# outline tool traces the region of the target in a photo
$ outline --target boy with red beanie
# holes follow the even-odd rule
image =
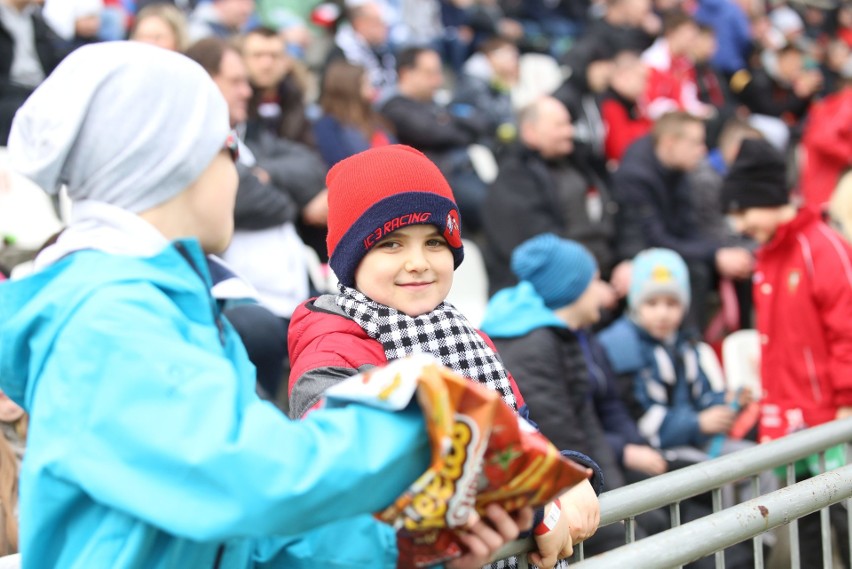
[[[400,144],[363,151],[338,163],[330,170],[327,179],[329,205],[328,240],[329,263],[339,281],[340,293],[312,299],[294,311],[289,342],[291,358],[290,415],[298,418],[316,406],[324,391],[345,378],[414,353],[430,353],[455,372],[500,393],[505,403],[517,411],[523,404],[522,397],[488,337],[477,331],[455,307],[444,301],[451,288],[454,270],[463,260],[460,218],[451,188],[436,166],[419,151]],[[595,491],[590,483],[582,483],[561,496],[561,513],[553,530],[537,538],[539,549],[530,559],[543,567],[554,567],[558,558],[570,554],[573,544],[592,535],[597,526],[599,513]],[[567,456],[596,470],[597,491],[600,487],[599,467],[585,455],[568,451]]]

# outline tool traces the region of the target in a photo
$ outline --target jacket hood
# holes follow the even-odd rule
[[[486,308],[485,316],[480,328],[484,333],[493,338],[511,338],[523,336],[534,330],[544,327],[554,327],[568,329],[567,325],[555,315],[553,311],[545,306],[543,299],[538,295],[531,283],[523,281],[516,286],[499,291],[490,300]]]
[[[56,348],[66,321],[95,291],[112,284],[131,282],[152,282],[159,290],[185,292],[189,286],[203,293],[210,285],[204,255],[196,240],[178,241],[152,257],[131,257],[114,255],[94,250],[77,251],[48,266],[43,270],[21,280],[0,283],[0,386],[9,397],[29,412],[35,386],[32,377],[40,372],[52,349]],[[185,270],[186,260],[177,249],[182,248],[195,266],[199,278]]]

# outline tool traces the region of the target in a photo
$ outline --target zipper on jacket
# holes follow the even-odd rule
[[[812,392],[817,402],[821,402],[823,398],[819,378],[817,375],[811,348],[809,346],[804,348],[804,354],[808,371]]]
[[[213,569],[219,569],[223,558],[225,547],[224,545],[220,545],[217,551],[216,557],[214,562]]]
[[[226,346],[226,337],[224,325],[220,317],[219,312],[216,307],[216,301],[212,297],[208,288],[208,298],[210,301],[213,318],[218,330],[219,340],[222,346]],[[181,242],[174,242],[174,247],[190,266],[203,282],[207,289],[207,282],[204,278],[202,273],[193,260],[192,257]]]

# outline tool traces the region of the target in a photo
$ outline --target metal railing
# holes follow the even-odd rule
[[[582,555],[582,544],[578,545],[580,562],[572,565],[583,569],[606,567],[664,567],[677,566],[715,552],[717,568],[724,568],[724,548],[749,539],[754,539],[755,568],[763,568],[762,534],[777,526],[789,523],[792,568],[799,569],[798,534],[797,518],[821,509],[822,546],[826,567],[831,567],[831,544],[827,506],[852,498],[852,422],[851,418],[815,427],[750,449],[694,465],[604,493],[600,496],[601,526],[623,521],[625,525],[625,546],[584,561]],[[818,453],[823,472],[825,468],[825,450],[838,445],[845,445],[847,465],[796,484],[794,462]],[[669,505],[673,528],[634,543],[635,519],[639,514]],[[680,503],[684,500],[712,490],[713,514],[680,526]],[[751,476],[755,499],[721,510],[721,487]],[[759,497],[758,474],[782,466],[787,469],[787,487]],[[520,569],[527,568],[526,553],[535,549],[533,540],[528,538],[507,544],[497,555],[496,559],[518,556]],[[852,544],[852,504],[847,504],[850,529],[848,540]],[[650,559],[651,565],[641,565],[643,559]]]

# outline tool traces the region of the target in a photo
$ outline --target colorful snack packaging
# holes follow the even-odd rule
[[[548,440],[504,403],[498,394],[449,370],[431,355],[415,355],[353,377],[331,388],[326,394],[326,406],[338,406],[356,402],[393,410],[405,409],[415,398],[423,412],[432,446],[432,461],[429,469],[389,507],[375,515],[398,530],[399,567],[404,569],[429,566],[458,557],[464,552],[453,528],[464,527],[474,509],[483,516],[486,505],[498,503],[511,513],[525,506],[541,507],[572,486],[590,477],[590,470],[565,458]]]

